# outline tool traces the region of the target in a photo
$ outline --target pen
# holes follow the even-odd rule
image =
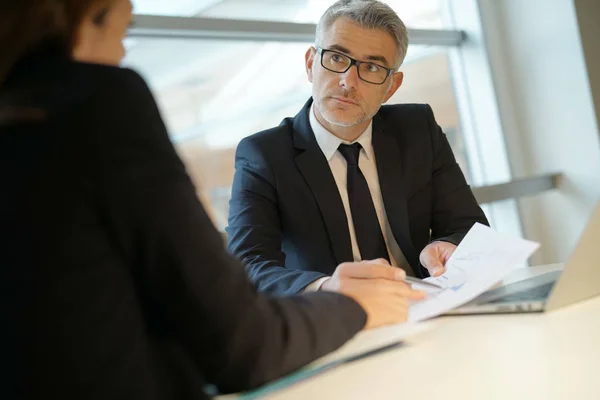
[[[405,279],[406,282],[427,286],[438,289],[442,289],[444,288],[440,286],[434,283],[433,283],[416,278],[408,276],[406,276]]]

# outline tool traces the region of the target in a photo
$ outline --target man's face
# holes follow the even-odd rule
[[[396,73],[387,78],[383,84],[379,85],[366,82],[359,78],[357,67],[353,66],[347,71],[343,73],[336,73],[324,68],[321,63],[321,55],[316,52],[315,48],[311,47],[306,53],[306,67],[309,80],[313,85],[312,92],[316,110],[328,123],[339,126],[350,127],[370,120],[377,112],[383,103],[388,100],[402,83],[402,73]],[[325,50],[334,50],[359,61],[368,61],[391,69],[395,67],[397,52],[396,43],[390,34],[383,30],[377,30],[365,29],[345,18],[339,18],[323,35],[322,43],[317,44]]]

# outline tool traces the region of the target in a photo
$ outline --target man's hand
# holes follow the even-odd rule
[[[429,272],[432,277],[436,277],[442,275],[446,270],[445,265],[457,247],[457,246],[449,242],[437,241],[438,242],[433,242],[424,248],[420,255],[420,262]]]
[[[351,297],[359,303],[367,314],[367,321],[365,329],[369,329],[385,325],[406,322],[408,315],[409,300],[418,300],[426,297],[424,292],[414,290],[404,281],[405,273],[402,269],[393,267],[384,259],[347,263],[340,264],[336,269],[332,277],[323,283],[320,290],[338,292]]]

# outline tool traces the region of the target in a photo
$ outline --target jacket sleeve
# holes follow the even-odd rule
[[[122,202],[128,210],[131,238],[136,248],[133,273],[139,285],[139,292],[153,308],[191,356],[208,381],[224,392],[246,390],[290,372],[339,347],[365,325],[366,315],[358,303],[348,297],[331,293],[315,293],[309,295],[271,298],[257,291],[247,277],[241,264],[224,250],[220,234],[215,230],[196,196],[195,189],[171,143],[153,98],[144,81],[133,71],[116,69],[110,90],[106,89],[92,109],[103,110],[102,116],[94,112],[86,118],[92,134],[97,136],[97,151],[105,179],[112,182],[114,193],[122,193]]]
[[[446,241],[458,245],[472,226],[477,222],[485,225],[489,225],[484,213],[478,204],[455,158],[446,136],[436,122],[431,108],[427,105],[427,118],[429,123],[432,140],[433,162],[433,174],[432,178],[433,192],[433,198],[431,235],[432,241]]]
[[[327,275],[314,271],[302,271],[285,268],[285,255],[281,249],[282,241],[282,232],[276,185],[270,165],[260,149],[251,139],[247,138],[241,141],[236,152],[236,168],[230,203],[228,227],[227,227],[229,250],[243,262],[250,278],[261,291],[278,294],[289,294],[300,293],[311,283]]]

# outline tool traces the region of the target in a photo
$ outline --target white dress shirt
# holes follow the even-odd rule
[[[372,141],[372,121],[362,134],[353,142],[344,141],[333,134],[320,124],[315,115],[313,105],[309,111],[309,121],[317,142],[328,162],[338,188],[347,217],[354,261],[362,261],[352,218],[347,189],[347,162],[338,150],[339,144],[350,144],[358,142],[362,147],[359,158],[359,167],[367,182],[389,255],[391,264],[397,267],[406,267],[408,263],[393,235],[386,213],[380,188]],[[304,291],[317,291],[328,277],[324,277],[311,283],[306,287]]]

